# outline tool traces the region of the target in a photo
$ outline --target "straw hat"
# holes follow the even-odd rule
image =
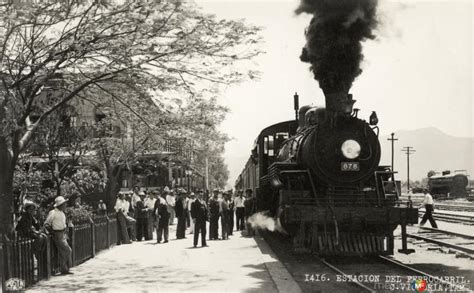
[[[66,204],[66,200],[63,196],[59,196],[55,198],[54,208],[55,206],[55,208],[60,206],[64,204],[65,202]]]
[[[37,208],[37,206],[34,202],[30,201],[26,201],[23,206],[23,209],[26,210],[31,207]]]

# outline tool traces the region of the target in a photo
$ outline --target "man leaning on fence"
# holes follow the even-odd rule
[[[45,228],[52,233],[54,243],[58,251],[60,266],[61,274],[73,274],[68,270],[72,265],[72,260],[71,258],[72,250],[67,241],[67,231],[66,216],[64,212],[66,205],[66,201],[64,197],[60,196],[55,198],[54,209],[50,211],[48,215],[44,224]]]
[[[44,249],[46,245],[47,236],[40,230],[41,226],[35,216],[37,208],[36,204],[28,200],[23,207],[23,211],[16,227],[16,229],[20,236],[23,237],[31,238],[35,240],[34,245],[35,249],[35,253],[38,253]]]

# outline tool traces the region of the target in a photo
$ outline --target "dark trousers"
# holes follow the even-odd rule
[[[176,236],[177,239],[181,239],[185,238],[186,224],[186,216],[181,216],[177,217],[178,221],[177,225]]]
[[[53,240],[56,247],[58,251],[59,260],[60,268],[61,272],[65,272],[69,271],[69,268],[72,267],[72,250],[69,245],[66,238],[66,230],[62,230],[64,231],[54,231],[53,234]]]
[[[237,231],[246,229],[245,228],[244,223],[244,209],[243,207],[241,208],[236,208],[236,219]]]
[[[228,226],[229,230],[228,235],[233,235],[234,223],[234,219],[233,214],[234,214],[233,210],[229,210],[227,213],[228,222]]]
[[[202,246],[206,246],[206,221],[204,220],[196,220],[195,225],[194,236],[194,240],[193,242],[194,246],[197,246],[198,239],[199,237],[199,233],[201,233],[201,240]]]
[[[212,215],[210,219],[210,240],[217,240],[219,237],[218,233],[218,229],[219,223],[218,225],[219,219],[219,215]]]
[[[157,242],[161,242],[162,239],[164,239],[164,241],[168,241],[169,231],[169,218],[167,217],[163,217],[159,219],[158,228]]]
[[[245,216],[246,229],[248,237],[249,236],[255,236],[255,232],[250,223],[248,220],[248,218],[251,216]]]
[[[186,220],[186,226],[187,228],[190,227],[191,221],[190,212],[187,210],[185,210]]]
[[[146,240],[152,240],[153,238],[154,222],[154,218],[152,215],[148,215],[146,221],[145,239]]]
[[[118,212],[117,214],[118,240],[118,244],[129,244],[131,243],[127,225],[127,222],[125,217],[123,213],[122,212]]]
[[[221,215],[221,235],[222,239],[228,239],[228,234],[229,232],[227,212],[223,212]]]
[[[137,218],[136,226],[137,234],[136,236],[138,241],[142,241],[144,237],[146,240],[147,228],[147,218]]]
[[[425,205],[425,213],[422,218],[422,221],[420,222],[420,226],[424,225],[428,219],[433,228],[438,228],[438,227],[433,217],[433,214],[432,214],[434,210],[432,205],[427,205],[429,204]]]

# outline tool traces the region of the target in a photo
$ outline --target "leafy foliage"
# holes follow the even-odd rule
[[[134,144],[110,136],[84,145],[94,147],[108,165],[108,177],[116,175],[122,165],[131,160],[139,145],[144,150],[162,144],[166,137],[186,138],[207,149],[208,144],[202,143],[211,137],[211,150],[222,149],[221,141],[226,138],[215,127],[223,118],[225,110],[214,105],[213,99],[219,90],[219,86],[239,82],[259,75],[247,64],[250,59],[261,53],[256,46],[260,41],[259,28],[245,24],[241,21],[221,20],[212,15],[202,14],[192,2],[175,0],[155,1],[121,1],[117,0],[99,1],[78,0],[64,1],[44,1],[8,1],[0,6],[0,106],[0,165],[5,166],[0,173],[0,194],[4,195],[0,204],[0,224],[10,226],[12,177],[18,160],[42,125],[51,126],[47,120],[71,102],[78,100],[108,109],[112,114],[108,118],[118,123],[131,125],[136,134],[125,138],[133,137]],[[59,173],[57,178],[66,178]],[[79,139],[77,146],[83,146]]]

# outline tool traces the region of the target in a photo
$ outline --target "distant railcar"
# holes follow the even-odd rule
[[[467,197],[468,191],[469,180],[468,175],[460,173],[452,173],[448,171],[444,171],[441,175],[435,175],[428,178],[428,188],[431,194],[437,197],[447,197],[452,198]]]

